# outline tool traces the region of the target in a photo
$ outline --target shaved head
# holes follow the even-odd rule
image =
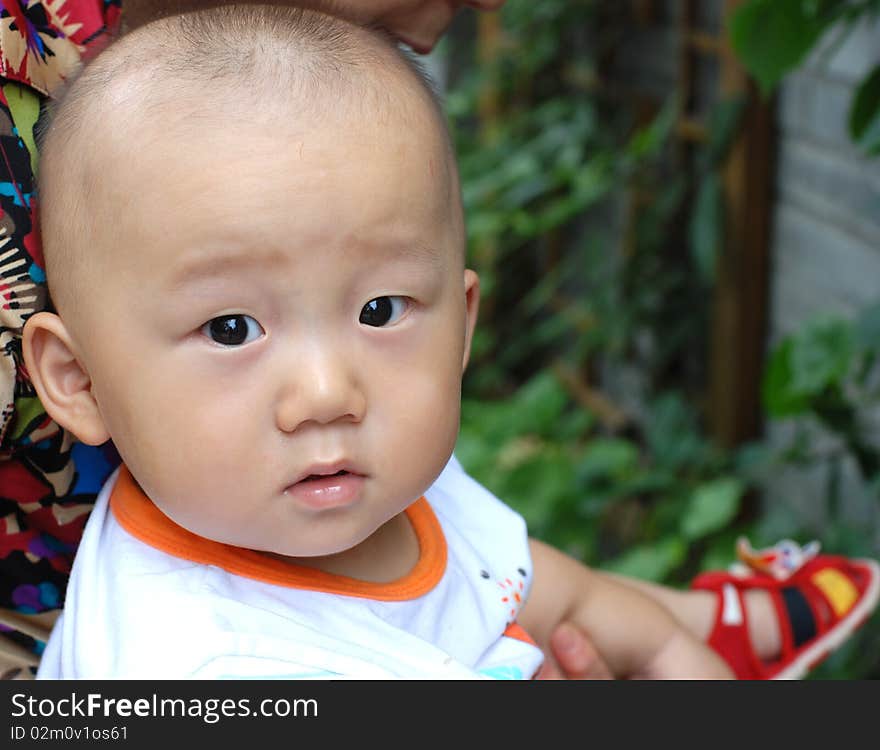
[[[442,113],[434,93],[418,67],[385,33],[356,26],[337,18],[297,8],[277,6],[226,6],[164,18],[140,27],[115,41],[71,80],[54,105],[48,128],[41,138],[39,186],[41,231],[50,290],[58,312],[71,317],[101,279],[101,257],[125,240],[114,233],[114,215],[128,209],[139,197],[122,178],[133,154],[169,153],[168,145],[222,132],[226,138],[264,133],[293,138],[314,128],[341,127],[353,118],[389,124],[389,139],[401,126],[431,130],[444,166],[440,176],[448,185],[457,220],[461,221],[457,177]]]

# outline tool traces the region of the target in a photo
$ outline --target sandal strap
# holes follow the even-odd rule
[[[783,656],[793,652],[815,638],[820,632],[821,623],[817,619],[816,612],[801,588],[790,586],[780,590],[778,596],[781,601],[784,616],[779,618],[782,634],[782,650]],[[828,628],[821,628],[822,633]]]
[[[692,589],[712,591],[717,594],[718,599],[714,627],[707,640],[707,644],[725,659],[738,679],[769,679],[766,667],[754,650],[749,634],[748,613],[742,591],[737,581],[729,580],[727,574],[719,573],[709,573],[698,577],[692,583]]]

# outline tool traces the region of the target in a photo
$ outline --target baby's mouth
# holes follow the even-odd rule
[[[284,494],[295,501],[302,507],[311,511],[321,511],[346,507],[357,502],[360,498],[366,477],[349,468],[337,468],[331,465],[326,468],[320,466],[308,467],[305,475],[295,481],[284,490]]]
[[[336,477],[348,475],[352,472],[345,470],[340,470],[331,474],[311,474],[296,483],[299,484],[306,482],[322,480],[332,477]]]

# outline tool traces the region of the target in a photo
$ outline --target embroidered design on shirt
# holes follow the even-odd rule
[[[495,582],[501,590],[500,600],[507,610],[508,624],[514,622],[518,613],[524,602],[525,579],[527,575],[526,570],[521,567],[516,570],[520,577],[518,580],[512,580],[509,576]],[[490,573],[485,570],[481,570],[480,574],[483,579],[491,579]]]

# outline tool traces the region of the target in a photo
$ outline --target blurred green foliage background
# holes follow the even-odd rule
[[[854,524],[840,511],[839,469],[853,460],[876,500],[880,499],[880,446],[860,418],[880,403],[880,304],[854,320],[821,316],[768,352],[763,388],[763,419],[788,423],[789,443],[759,439],[728,449],[715,444],[707,427],[707,365],[716,262],[725,218],[717,173],[739,121],[740,101],[719,99],[711,114],[709,136],[688,173],[677,172],[670,157],[677,108],[671,101],[646,120],[643,109],[621,97],[606,73],[617,43],[632,20],[623,4],[592,0],[509,0],[500,17],[481,29],[475,13],[464,19],[443,44],[448,67],[447,108],[460,162],[469,237],[469,261],[483,280],[481,315],[465,387],[458,457],[472,474],[526,517],[532,533],[595,566],[682,587],[699,571],[731,564],[736,536],[745,535],[758,547],[785,536],[804,542],[817,537],[827,552],[879,557],[877,528]],[[827,28],[854,23],[854,7],[875,14],[879,3],[756,1],[744,3],[730,26],[738,54],[768,92],[805,57]],[[819,529],[798,515],[769,514],[768,480],[778,472],[806,470],[819,464],[830,466],[824,497],[827,522]],[[880,676],[880,620],[876,617],[814,673],[814,678],[875,678]],[[869,158],[878,151],[880,100],[876,73],[861,86],[853,105],[850,130]],[[818,449],[811,436],[817,425],[834,436],[833,449]],[[788,34],[759,34],[773,24],[788,24]]]

